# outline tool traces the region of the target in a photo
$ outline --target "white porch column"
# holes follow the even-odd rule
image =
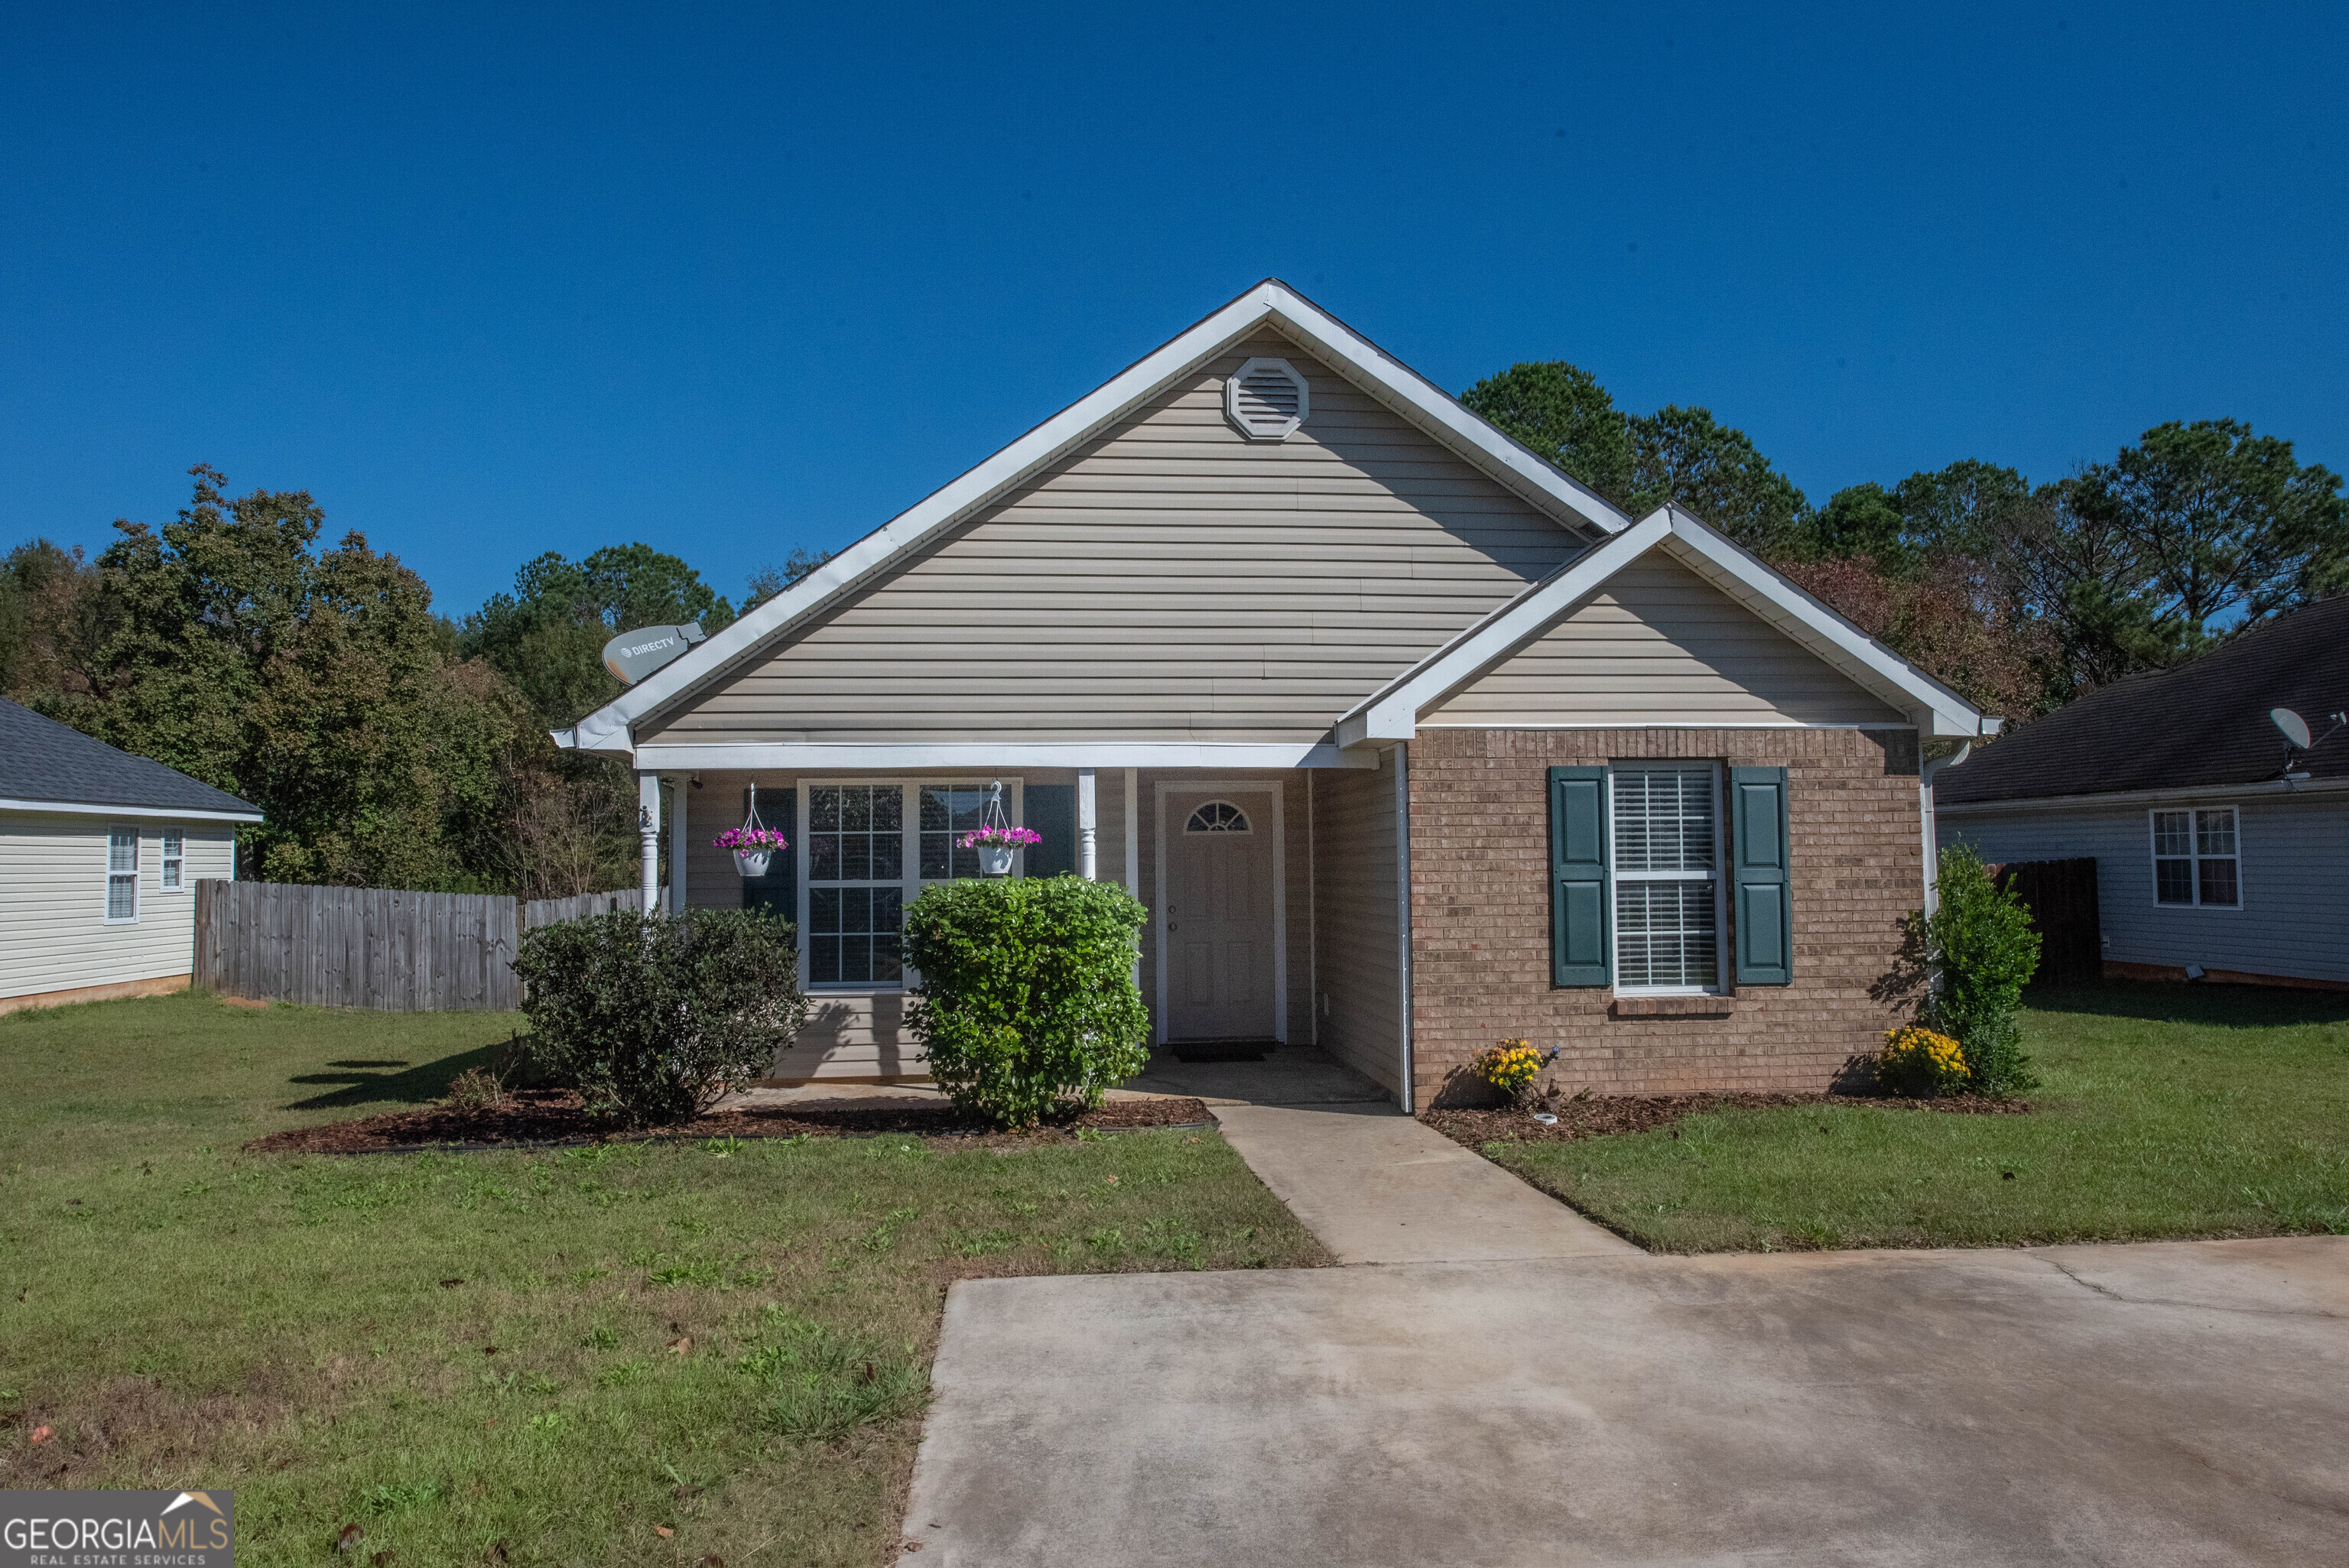
[[[658,859],[661,809],[659,776],[656,772],[639,771],[636,776],[639,789],[638,829],[640,850],[640,891],[642,897],[641,910],[648,913],[658,908]]]
[[[1125,886],[1130,894],[1139,899],[1139,816],[1138,769],[1129,768],[1124,770],[1123,825],[1124,829]]]
[[[691,781],[681,773],[671,781],[670,828],[670,869],[668,885],[669,913],[682,913],[687,902],[688,798]]]
[[[1078,872],[1082,879],[1090,882],[1097,879],[1096,836],[1097,810],[1096,789],[1096,769],[1090,768],[1077,769],[1076,807],[1078,839]]]

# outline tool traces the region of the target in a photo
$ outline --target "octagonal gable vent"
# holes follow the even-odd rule
[[[1293,433],[1309,415],[1309,390],[1305,377],[1284,359],[1258,357],[1247,360],[1226,382],[1226,409],[1230,421],[1251,439],[1281,440]]]

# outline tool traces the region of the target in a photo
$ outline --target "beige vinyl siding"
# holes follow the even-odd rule
[[[1318,1042],[1336,1058],[1400,1094],[1402,1080],[1402,997],[1399,887],[1395,794],[1399,773],[1391,751],[1375,772],[1346,769],[1319,770],[1311,776],[1317,916],[1314,969],[1330,1010],[1318,1025]]]
[[[1245,342],[894,574],[638,734],[669,743],[1123,739],[1313,742],[1357,700],[1583,549],[1578,540],[1284,340],[1268,334]],[[1285,442],[1247,441],[1223,417],[1222,381],[1245,357],[1285,356],[1311,381],[1311,418]]]
[[[181,891],[165,892],[161,882],[162,821],[122,822],[136,827],[140,838],[138,919],[133,924],[106,923],[109,820],[104,818],[8,811],[0,819],[0,997],[22,996],[190,975],[192,970],[194,887],[200,878],[229,878],[233,870],[233,829],[221,824],[184,825],[184,863]]]
[[[1904,717],[1658,549],[1633,562],[1536,640],[1423,715],[1421,722],[1481,727],[1574,724],[1707,725],[1899,723]]]

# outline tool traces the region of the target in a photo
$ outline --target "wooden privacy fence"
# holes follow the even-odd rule
[[[237,997],[398,1011],[516,1009],[522,991],[512,965],[517,949],[517,903],[506,897],[207,880],[197,882],[193,973],[196,985]]]
[[[522,928],[526,931],[545,925],[585,916],[620,911],[637,912],[643,907],[641,889],[632,887],[611,892],[585,893],[564,898],[531,901],[522,905]],[[657,899],[661,907],[667,907],[666,889]]]
[[[2100,979],[2103,961],[2095,859],[2092,857],[2030,862],[2015,862],[1990,868],[2030,910],[2043,943],[2036,983],[2074,984]]]

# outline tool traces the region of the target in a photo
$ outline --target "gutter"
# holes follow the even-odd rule
[[[2254,797],[2349,794],[2349,778],[2297,782],[2277,779],[2178,787],[2169,789],[1954,803],[1938,810],[1953,817],[1985,816],[2020,811],[2090,810],[2099,808]]]
[[[1948,767],[1963,761],[1971,752],[1972,741],[1966,741],[1954,754],[1922,763],[1920,773],[1920,825],[1923,851],[1923,913],[1929,917],[1937,912],[1939,900],[1937,811],[1934,798],[1934,782],[1939,773]]]

